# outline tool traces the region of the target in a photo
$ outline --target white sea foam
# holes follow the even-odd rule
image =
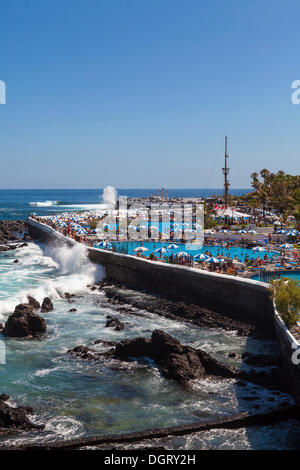
[[[59,370],[59,367],[53,367],[55,368],[41,369],[37,370],[33,375],[39,377],[43,377],[48,375],[55,371]]]
[[[81,434],[82,424],[77,420],[67,416],[63,415],[61,416],[57,416],[53,418],[49,419],[45,425],[45,430],[53,432],[64,437],[70,436],[76,434]]]
[[[49,200],[45,201],[30,202],[29,205],[39,207],[49,207],[55,205],[57,205],[58,201],[54,201]]]
[[[116,206],[117,198],[117,193],[116,189],[112,186],[108,186],[104,188],[102,197],[103,199],[103,203],[108,205],[114,207]]]
[[[51,268],[58,268],[59,264],[50,256],[45,256],[43,251],[40,246],[32,243],[26,247],[20,248],[22,249],[17,250],[16,254],[17,258],[21,261],[22,265],[27,267],[36,265],[37,266],[41,266]]]
[[[32,277],[32,267],[36,268],[35,275],[36,287],[28,287],[12,295],[7,299],[0,301],[0,319],[2,314],[11,313],[16,305],[27,301],[27,296],[31,295],[40,302],[47,296],[53,299],[58,298],[66,292],[77,292],[86,289],[86,286],[104,277],[104,271],[102,267],[94,264],[88,259],[86,248],[82,245],[78,245],[71,247],[66,246],[58,248],[50,247],[46,246],[43,252],[42,248],[34,244],[31,244],[19,250],[17,255],[21,262],[16,266],[11,267],[12,271],[8,272],[8,276],[14,276],[25,280],[30,274]],[[41,278],[38,274],[42,274]]]

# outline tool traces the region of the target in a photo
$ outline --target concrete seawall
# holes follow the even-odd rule
[[[179,300],[213,310],[236,320],[263,328],[274,328],[274,312],[273,307],[266,284],[248,279],[235,278],[231,276],[201,271],[199,269],[153,261],[128,255],[92,248],[88,248],[89,258],[94,262],[102,265],[106,271],[106,276],[110,279],[121,283],[127,286],[147,291],[174,300]],[[34,238],[47,240],[53,243],[67,243],[71,245],[77,242],[56,232],[51,227],[29,219],[29,227],[30,233]]]
[[[279,341],[282,354],[284,369],[286,370],[290,388],[293,392],[294,397],[298,405],[300,404],[300,342],[296,340],[287,328],[274,306],[275,329]]]
[[[285,367],[288,372],[290,384],[299,404],[300,402],[300,366],[293,364],[291,360],[294,349],[292,350],[293,338],[286,329],[284,324],[275,310],[271,300],[267,284],[257,281],[202,271],[198,269],[164,263],[88,247],[89,258],[94,262],[100,264],[105,268],[107,277],[124,285],[160,295],[165,298],[184,301],[190,304],[195,304],[219,313],[235,320],[255,326],[261,330],[277,332],[284,358]],[[73,246],[76,242],[58,233],[48,226],[39,222],[29,219],[29,233],[34,238],[58,244],[65,243]]]

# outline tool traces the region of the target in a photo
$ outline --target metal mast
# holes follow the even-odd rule
[[[228,179],[229,170],[230,170],[227,165],[227,160],[229,157],[228,153],[227,152],[227,135],[225,138],[225,166],[226,167],[222,168],[224,176],[224,191],[225,205],[225,209],[227,209],[228,205],[228,190],[230,185]]]

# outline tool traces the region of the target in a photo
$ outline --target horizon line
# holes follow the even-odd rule
[[[66,191],[77,190],[102,190],[106,187],[102,188],[0,188],[0,191],[58,191],[62,190]],[[219,190],[223,190],[223,187],[219,188],[195,188],[173,187],[167,187],[169,188],[164,187],[164,190]],[[121,188],[113,187],[117,190],[158,190],[163,189],[158,187],[140,188],[129,187],[129,188]],[[251,190],[254,188],[244,187],[238,187],[229,189],[229,191],[236,190]]]

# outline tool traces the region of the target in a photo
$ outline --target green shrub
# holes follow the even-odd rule
[[[218,222],[210,216],[206,215],[208,216],[205,215],[205,218],[204,223],[205,229],[210,229],[216,227],[218,224]]]
[[[271,290],[271,294],[274,300],[277,310],[288,327],[292,326],[299,320],[300,304],[300,287],[297,282],[297,281],[285,278],[280,278],[282,279],[272,281],[270,289]]]

